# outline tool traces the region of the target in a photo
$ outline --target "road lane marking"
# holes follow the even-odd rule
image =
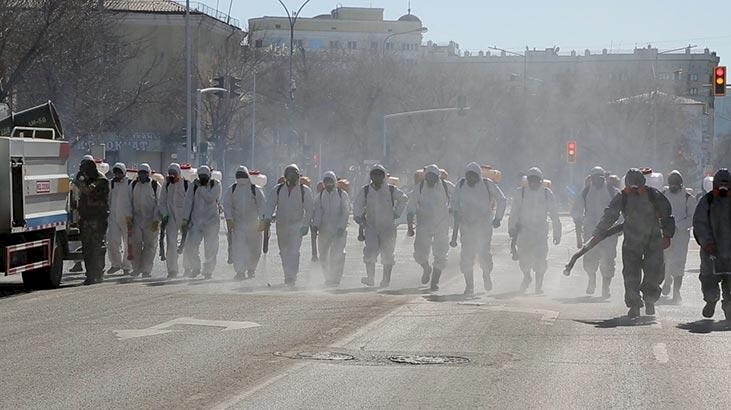
[[[668,363],[669,359],[669,354],[668,356],[667,348],[665,343],[655,343],[652,347],[654,356],[656,361],[660,363]]]
[[[239,321],[208,320],[185,317],[175,319],[144,329],[113,330],[118,340],[123,340],[142,337],[157,335],[181,331],[169,330],[167,328],[178,325],[194,325],[201,326],[224,327],[223,331],[240,330],[250,328],[259,327],[260,325],[253,322]]]

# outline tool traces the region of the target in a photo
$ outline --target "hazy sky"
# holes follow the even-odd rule
[[[453,40],[460,44],[461,49],[476,51],[492,46],[521,51],[526,46],[542,49],[556,45],[563,51],[606,48],[617,50],[628,50],[651,43],[662,50],[697,44],[696,53],[707,47],[721,56],[721,64],[731,65],[731,26],[729,19],[731,7],[713,8],[712,3],[687,0],[615,0],[611,1],[577,0],[541,1],[537,0],[509,1],[467,0],[411,0],[412,14],[417,15],[429,30],[424,39],[442,43]],[[301,13],[307,17],[329,12],[337,5],[385,8],[386,19],[396,19],[407,12],[408,0],[311,0]],[[283,9],[277,0],[233,0],[231,15],[244,23],[250,18],[268,15],[284,15]],[[206,0],[208,5],[227,12],[230,0]],[[288,7],[297,9],[305,0],[282,0]],[[720,6],[725,2],[715,2]]]

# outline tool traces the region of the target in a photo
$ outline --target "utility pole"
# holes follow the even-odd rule
[[[190,31],[190,1],[186,0],[185,21],[185,38],[186,60],[186,141],[186,162],[191,163],[192,161],[192,85],[191,81],[192,71],[192,57]]]
[[[256,72],[254,69],[253,74],[253,97],[252,120],[251,143],[251,157],[250,166],[253,170],[254,168],[255,148],[256,130]]]

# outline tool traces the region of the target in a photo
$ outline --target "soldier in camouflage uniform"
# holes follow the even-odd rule
[[[107,220],[109,213],[109,198],[110,192],[109,183],[105,176],[99,173],[93,160],[83,159],[79,167],[79,171],[74,182],[80,193],[79,202],[79,224],[86,274],[85,286],[103,281],[103,273],[106,252],[105,237],[107,229]]]

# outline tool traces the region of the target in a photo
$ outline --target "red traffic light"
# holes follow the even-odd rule
[[[725,66],[719,66],[714,69],[713,76],[712,88],[714,96],[726,96],[726,71],[727,71]]]
[[[567,152],[567,162],[571,164],[575,164],[577,159],[577,145],[575,141],[568,141],[566,146]]]

